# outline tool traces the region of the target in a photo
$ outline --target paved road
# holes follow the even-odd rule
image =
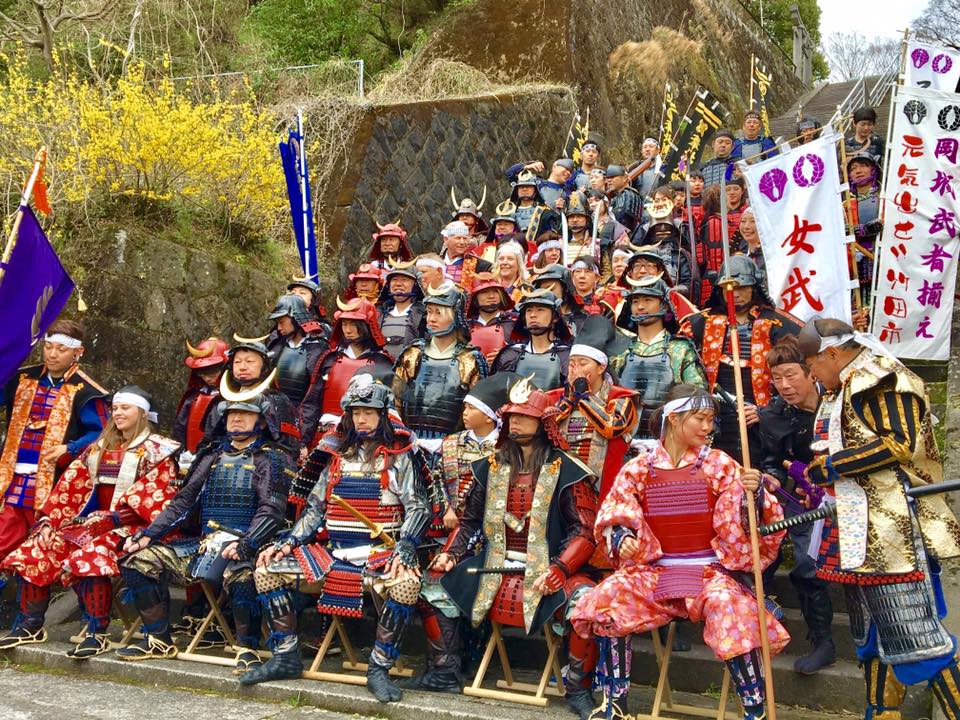
[[[286,705],[175,690],[148,687],[41,672],[25,672],[9,668],[0,669],[0,717],[4,720],[135,720],[189,720],[198,719],[221,720],[358,720],[359,716],[339,714],[315,708],[296,708]]]

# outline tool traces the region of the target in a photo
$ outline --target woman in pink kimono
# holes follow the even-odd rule
[[[747,720],[764,718],[764,684],[759,650],[760,640],[756,599],[743,583],[752,567],[746,502],[755,496],[764,524],[782,518],[782,510],[773,496],[765,490],[754,496],[761,483],[761,472],[742,468],[728,455],[707,445],[716,413],[711,395],[689,384],[672,388],[662,409],[660,442],[654,450],[643,453],[622,468],[599,511],[595,527],[596,538],[607,542],[616,571],[579,600],[571,618],[575,631],[583,637],[596,636],[600,645],[600,663],[596,676],[604,687],[604,703],[595,713],[596,717],[624,715],[630,680],[631,636],[656,629],[680,618],[704,624],[704,642],[728,665]],[[789,640],[788,632],[768,613],[767,630],[772,652],[780,652]],[[761,537],[761,557],[765,567],[776,557],[783,533]]]

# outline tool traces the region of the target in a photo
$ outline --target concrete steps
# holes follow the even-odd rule
[[[823,83],[804,95],[782,115],[771,119],[771,134],[775,137],[779,136],[786,140],[795,137],[798,111],[804,116],[812,117],[824,124],[832,117],[838,105],[844,100],[859,81],[853,80],[837,83]],[[878,117],[875,132],[882,137],[886,135],[890,105],[889,93],[875,109]],[[879,77],[865,78],[867,93],[871,92]]]

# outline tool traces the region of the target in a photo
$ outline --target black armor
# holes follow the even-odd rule
[[[545,391],[565,386],[565,364],[559,353],[554,350],[546,353],[535,353],[529,352],[524,348],[520,353],[513,371],[524,377],[534,374],[533,383],[539,388]]]
[[[402,403],[406,424],[420,435],[428,437],[432,435],[436,437],[448,435],[456,430],[461,416],[462,402],[468,390],[461,377],[460,363],[457,357],[438,359],[431,358],[422,352],[416,374],[408,383],[402,398]]]
[[[668,389],[675,382],[669,355],[664,344],[664,351],[647,357],[631,352],[627,354],[623,368],[620,372],[620,386],[638,392],[641,410],[639,427],[637,433],[638,437],[651,437],[649,426],[650,419],[655,409],[661,405]]]
[[[295,406],[299,406],[306,394],[311,379],[308,364],[307,342],[303,342],[295,348],[284,342],[282,346],[276,363],[277,373],[277,380],[280,391],[284,393]]]
[[[383,350],[396,359],[404,349],[419,337],[413,310],[410,312],[401,316],[391,315],[388,310],[382,314],[381,330],[386,341]]]
[[[201,526],[204,533],[208,532],[207,521],[213,520],[232,529],[247,531],[258,508],[259,502],[254,481],[255,467],[251,452],[230,453],[224,452],[211,470],[201,493]]]

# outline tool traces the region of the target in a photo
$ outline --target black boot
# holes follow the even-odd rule
[[[382,703],[397,702],[402,698],[402,690],[390,679],[389,672],[389,668],[381,666],[372,661],[368,664],[366,687],[377,700]]]
[[[590,691],[597,662],[598,648],[596,641],[592,639],[585,639],[575,633],[571,633],[568,637],[568,667],[565,684],[567,706],[575,714],[579,716],[580,720],[587,720],[595,708],[594,697]]]
[[[245,673],[239,677],[239,682],[243,685],[250,685],[268,681],[300,678],[304,667],[296,635],[283,638],[271,639],[272,657],[261,665]]]
[[[374,647],[368,662],[367,681],[367,689],[381,702],[396,702],[402,698],[402,690],[389,678],[389,671],[394,665],[400,654],[399,648],[405,629],[416,606],[401,603],[389,598],[385,603],[378,622]]]
[[[808,628],[808,639],[811,644],[811,651],[796,661],[794,665],[795,672],[804,675],[813,675],[823,668],[834,664],[836,660],[836,653],[832,635],[833,612],[831,599],[826,584],[818,581],[809,581],[797,587],[801,610]]]
[[[462,685],[459,672],[461,639],[460,634],[461,619],[447,617],[440,612],[436,612],[433,617],[437,627],[427,631],[430,662],[425,672],[416,679],[416,683],[404,687],[435,692],[442,692],[455,694],[460,692]]]
[[[298,615],[294,597],[291,591],[285,588],[278,588],[258,595],[258,600],[267,617],[271,632],[269,642],[273,656],[263,664],[250,670],[239,677],[239,682],[243,685],[250,685],[266,681],[299,678],[303,671],[303,664],[298,641]]]

